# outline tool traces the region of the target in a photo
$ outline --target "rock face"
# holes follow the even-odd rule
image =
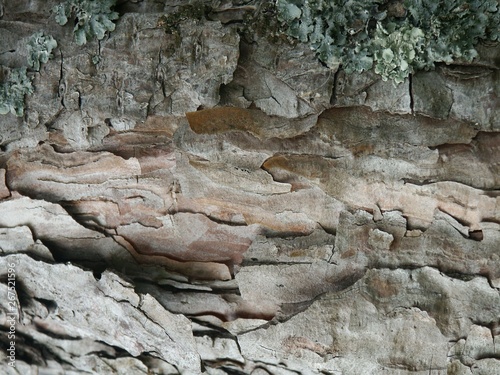
[[[353,77],[323,67],[307,47],[268,37],[254,28],[251,41],[247,21],[259,25],[263,3],[251,1],[217,4],[201,18],[180,17],[175,30],[166,34],[161,17],[181,11],[187,2],[123,1],[117,6],[121,14],[114,31],[101,41],[91,41],[82,48],[72,42],[71,27],[60,28],[51,17],[50,8],[58,1],[0,1],[1,64],[7,69],[21,66],[26,38],[42,26],[58,40],[59,48],[34,78],[35,93],[26,99],[26,117],[1,116],[0,193],[0,372],[8,374],[374,374],[500,374],[500,353],[496,341],[500,336],[500,51],[498,45],[480,47],[481,57],[472,65],[445,65],[431,72],[419,72],[397,88],[369,72]]]

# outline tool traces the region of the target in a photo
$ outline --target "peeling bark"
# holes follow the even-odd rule
[[[31,12],[47,23],[58,39],[60,49],[35,78],[36,93],[27,100],[27,118],[1,117],[0,190],[0,372],[10,374],[60,373],[185,374],[479,374],[500,372],[498,345],[500,308],[500,127],[498,46],[485,47],[474,66],[455,65],[417,74],[396,89],[370,72],[354,77],[326,69],[305,46],[276,42],[257,35],[252,44],[239,35],[238,28],[250,12],[258,12],[258,2],[219,9],[208,19],[181,21],[179,42],[157,24],[164,12],[176,10],[183,2],[167,5],[152,1],[120,3],[125,12],[108,38],[76,49],[70,37],[51,20],[47,10],[56,2],[21,1],[5,3],[0,36],[15,51],[36,25],[26,18]],[[0,54],[0,64],[13,67],[19,62],[10,54]],[[9,348],[15,340],[15,368],[9,365]],[[98,50],[102,61],[95,66],[87,58]]]

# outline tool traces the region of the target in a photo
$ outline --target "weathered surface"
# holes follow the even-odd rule
[[[58,351],[49,356],[26,343],[26,362],[42,365],[53,359],[72,362],[72,357],[76,355],[75,368],[82,370],[92,362],[103,362],[96,353],[114,352],[116,347],[127,352],[131,361],[139,355],[149,356],[153,353],[180,370],[195,373],[200,371],[200,364],[189,320],[182,316],[172,314],[162,308],[158,301],[148,295],[136,295],[132,285],[113,273],[105,271],[97,281],[92,273],[71,265],[52,265],[42,262],[37,262],[25,255],[10,255],[1,258],[1,266],[7,270],[9,263],[16,263],[18,297],[23,299],[23,308],[20,323],[24,326],[18,331],[37,332],[33,339],[41,345],[53,345]],[[73,283],[61,283],[67,279],[73,280]],[[8,312],[8,306],[4,303],[2,308]],[[19,342],[18,350],[22,353],[23,349]],[[82,294],[85,288],[92,292]]]
[[[37,19],[58,39],[59,49],[35,77],[35,94],[27,98],[26,117],[1,116],[0,193],[0,372],[10,374],[62,373],[177,374],[500,374],[500,355],[496,342],[500,334],[500,163],[499,46],[480,46],[481,58],[470,66],[452,65],[416,74],[396,88],[370,72],[354,76],[322,66],[305,46],[266,36],[261,29],[249,40],[248,18],[258,26],[255,15],[263,5],[259,1],[208,2],[214,7],[204,18],[181,18],[175,32],[165,33],[162,16],[177,12],[184,3],[120,1],[116,31],[81,48],[72,42],[71,25],[61,28],[50,17],[49,7],[59,2],[30,1],[0,2],[1,65],[11,68],[23,65],[25,39],[40,28]],[[8,365],[11,327],[10,312],[15,313],[15,369]],[[15,294],[9,293],[8,274],[15,274]]]

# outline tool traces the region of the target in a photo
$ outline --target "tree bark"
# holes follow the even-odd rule
[[[58,1],[1,1],[0,38],[3,44],[0,65],[10,68],[22,65],[23,43],[41,25],[58,40],[58,50],[34,77],[35,94],[26,98],[26,116],[1,115],[0,194],[0,372],[10,374],[298,374],[500,374],[500,356],[494,344],[500,333],[500,104],[498,97],[500,58],[498,45],[480,46],[480,58],[472,65],[454,64],[415,74],[397,87],[368,72],[353,77],[324,67],[307,46],[269,38],[255,30],[251,41],[240,28],[263,5],[257,1],[221,9],[206,17],[181,19],[174,34],[164,32],[161,17],[179,11],[184,2],[122,1],[116,29],[101,41],[91,40],[82,48],[73,43],[72,26],[58,27],[49,11]]]

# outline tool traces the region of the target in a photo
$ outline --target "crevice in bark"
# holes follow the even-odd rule
[[[96,343],[100,343],[110,349],[106,350],[102,350],[89,352],[87,355],[95,355],[101,358],[113,359],[122,358],[128,358],[126,357],[135,358],[128,351],[120,347],[113,345],[101,340],[95,340]],[[146,354],[141,354],[144,355]]]
[[[409,74],[408,78],[409,86],[410,107],[410,113],[413,115],[415,115],[414,106],[414,102],[413,83],[413,74]]]
[[[337,93],[338,77],[341,70],[339,67],[335,73],[333,82],[332,91],[330,99],[330,105],[335,106],[335,105],[337,101]]]
[[[198,329],[193,331],[193,335],[199,337],[208,336],[214,340],[217,338],[229,339],[235,341],[236,344],[238,344],[237,336],[233,335],[228,331],[220,327],[205,321],[198,319],[195,317],[191,317],[190,320],[196,323],[201,326],[206,327],[206,329],[202,330]]]

